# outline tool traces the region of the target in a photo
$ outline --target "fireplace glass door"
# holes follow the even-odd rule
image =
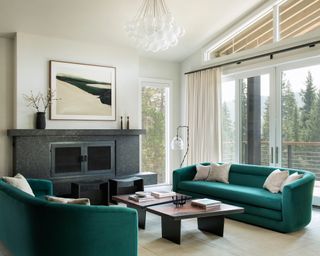
[[[111,145],[91,145],[87,147],[87,152],[88,160],[87,165],[88,163],[87,170],[88,172],[92,172],[96,171],[107,170],[111,169],[112,147]]]
[[[62,147],[57,147],[53,150],[55,151],[54,157],[55,167],[55,172],[56,174],[69,173],[77,173],[82,171],[82,163],[80,159],[81,157],[81,146],[69,145],[65,145]]]
[[[115,141],[100,141],[98,142],[77,142],[55,143],[51,143],[51,175],[54,176],[77,175],[88,175],[94,173],[110,173],[115,171],[115,154],[114,150],[115,146]]]

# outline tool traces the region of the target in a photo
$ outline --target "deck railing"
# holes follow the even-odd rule
[[[320,142],[300,142],[284,141],[282,144],[281,160],[283,168],[284,167],[307,170],[313,172],[316,176],[320,182]],[[234,161],[233,151],[235,153],[234,146],[234,142],[223,142],[223,161]],[[270,162],[269,157],[269,143],[266,141],[261,141],[261,165],[269,165]],[[248,157],[247,154],[247,142],[244,141],[242,144],[242,162],[247,162]]]

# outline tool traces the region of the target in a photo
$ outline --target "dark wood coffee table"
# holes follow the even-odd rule
[[[198,224],[198,229],[215,234],[222,237],[224,230],[224,219],[226,215],[240,213],[244,213],[244,208],[226,204],[221,204],[220,210],[212,210],[214,209],[204,210],[197,207],[191,206],[191,201],[188,201],[183,207],[177,208],[173,203],[165,204],[154,206],[147,207],[147,211],[155,214],[161,216],[162,226],[162,237],[167,239],[175,243],[180,244],[181,242],[181,219],[197,218]]]
[[[138,213],[138,218],[139,228],[144,229],[145,229],[146,215],[146,211],[147,207],[164,204],[166,204],[173,201],[172,197],[168,197],[157,199],[156,198],[153,200],[145,202],[137,202],[129,199],[129,195],[120,195],[116,196],[112,196],[112,200],[122,203],[126,204],[127,206],[128,207],[136,209]],[[183,194],[177,194],[176,195],[180,196]]]

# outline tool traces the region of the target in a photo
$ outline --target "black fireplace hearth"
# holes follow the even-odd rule
[[[71,193],[71,182],[98,180],[107,181],[111,178],[126,177],[136,175],[141,176],[139,162],[139,136],[145,134],[145,130],[136,129],[128,130],[73,130],[57,130],[49,129],[45,130],[27,129],[13,129],[8,131],[8,136],[13,137],[13,165],[14,173],[21,173],[29,178],[41,178],[53,180],[56,195],[67,194]],[[156,183],[156,174],[149,173],[143,175],[145,185]]]

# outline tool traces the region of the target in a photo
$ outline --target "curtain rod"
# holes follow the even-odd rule
[[[240,59],[232,61],[219,64],[192,71],[191,71],[184,73],[186,75],[198,72],[203,71],[210,69],[224,66],[234,64],[239,64],[242,62],[263,57],[270,56],[270,59],[273,59],[273,55],[281,53],[298,49],[306,47],[314,47],[315,45],[320,43],[320,40],[316,40],[318,41],[314,41],[307,43],[286,48],[279,50],[261,54],[250,57]]]

